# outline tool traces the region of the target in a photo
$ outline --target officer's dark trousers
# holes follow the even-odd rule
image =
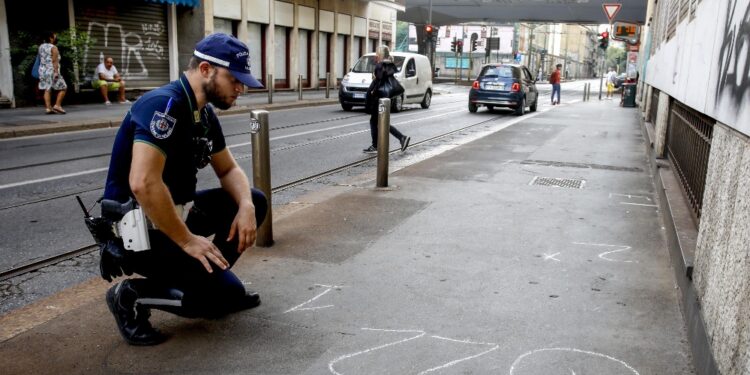
[[[155,230],[150,230],[151,250],[134,253],[133,260],[133,271],[147,278],[146,294],[162,294],[154,291],[176,289],[182,294],[181,303],[182,309],[174,312],[186,316],[219,316],[234,310],[234,304],[245,296],[245,289],[242,283],[229,269],[222,270],[212,263],[214,273],[208,273],[201,262],[190,256],[164,234]],[[222,189],[212,189],[198,192],[186,221],[188,227],[192,233],[207,237],[214,235],[213,242],[221,252],[231,267],[239,258],[237,233],[231,241],[226,241],[232,223],[239,207],[229,194]],[[252,200],[254,204],[257,225],[260,226],[264,219],[268,208],[266,197],[258,190],[252,188]]]

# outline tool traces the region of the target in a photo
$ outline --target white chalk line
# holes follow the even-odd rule
[[[333,365],[345,359],[371,352],[420,338],[424,336],[427,332],[420,330],[394,330],[388,329],[360,328],[363,330],[383,332],[408,333],[419,333],[416,336],[385,344],[372,348],[338,357],[329,363],[329,370],[336,375],[342,375],[333,368]],[[447,363],[419,372],[418,375],[425,374],[443,369],[468,360],[474,359],[491,352],[499,349],[499,345],[495,343],[476,342],[469,340],[460,340],[434,335],[431,338],[463,344],[480,345],[490,345],[494,347],[477,354],[463,358],[451,361]]]
[[[637,371],[625,362],[611,356],[595,352],[589,351],[585,351],[580,349],[572,348],[543,348],[528,352],[523,354],[514,361],[509,371],[509,375],[513,375],[515,368],[518,364],[524,358],[528,356],[539,352],[550,351],[565,351],[579,353],[601,357],[614,361],[621,364],[631,371],[636,375],[640,375]]]
[[[601,247],[612,247],[619,248],[611,251],[604,252],[598,255],[599,258],[608,261],[614,262],[635,263],[635,261],[629,260],[619,260],[608,258],[607,255],[619,252],[630,250],[632,249],[632,247],[624,245],[597,244],[591,243],[585,243],[575,242],[572,244],[581,245]]]
[[[555,258],[555,256],[560,254],[560,252],[559,252],[549,255],[545,253],[542,254],[545,256],[544,260],[546,260],[550,259],[554,260],[558,262],[561,262],[561,260]]]
[[[392,330],[380,329],[362,328],[362,330],[379,331],[386,332],[409,333],[419,333],[415,336],[397,341],[385,344],[368,349],[358,352],[344,355],[335,359],[329,363],[329,369],[333,374],[338,375],[342,375],[334,369],[334,365],[339,362],[345,359],[351,358],[356,356],[385,348],[396,345],[416,339],[417,339],[425,335],[427,333],[425,331],[417,330]]]
[[[614,196],[622,197],[626,197],[630,199],[636,198],[639,199],[644,199],[648,201],[652,201],[653,200],[649,197],[645,196],[626,194],[610,193],[609,194],[609,198],[611,198]]]
[[[648,207],[658,207],[657,205],[649,204],[643,204],[627,202],[619,202],[620,204],[627,205],[643,206]]]
[[[418,373],[420,375],[439,370],[452,366],[458,363],[477,358],[481,356],[496,350],[499,349],[499,345],[494,343],[489,343],[473,342],[469,340],[459,340],[437,336],[432,335],[432,338],[465,344],[482,345],[495,345],[490,349],[475,355],[455,360],[447,363],[443,365],[432,368]]]
[[[332,290],[332,288],[329,288],[312,298],[306,301],[301,304],[294,307],[284,312],[284,314],[294,311],[303,310],[309,310],[312,308],[308,308],[302,309],[302,306],[304,306],[316,300],[326,294]],[[325,307],[331,307],[334,305],[329,305]]]

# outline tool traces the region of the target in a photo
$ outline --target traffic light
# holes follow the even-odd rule
[[[471,40],[471,51],[473,52],[477,50],[477,40]]]
[[[463,40],[458,40],[456,44],[456,49],[458,53],[463,53]]]
[[[451,43],[451,51],[455,53],[457,51],[456,47],[457,49],[457,41],[454,39]]]
[[[427,24],[424,29],[427,39],[432,39],[434,29],[432,25],[431,24]]]
[[[600,34],[599,42],[599,46],[602,50],[606,50],[608,48],[609,38],[609,31],[605,31]]]

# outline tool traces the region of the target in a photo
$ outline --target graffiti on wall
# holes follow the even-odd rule
[[[750,95],[750,61],[747,56],[750,51],[750,7],[737,6],[742,1],[732,0],[727,2],[727,14],[724,25],[718,62],[719,74],[719,82],[716,93],[716,104],[724,100],[728,100],[737,108],[741,107],[746,95]],[[744,15],[740,15],[744,7]]]
[[[149,78],[149,71],[145,57],[163,61],[167,58],[164,47],[161,42],[166,31],[165,25],[161,22],[141,24],[141,30],[136,31],[128,31],[121,25],[114,23],[102,23],[93,21],[88,24],[87,31],[89,35],[95,35],[96,42],[86,50],[84,58],[88,65],[96,66],[104,60],[104,56],[112,53],[113,49],[120,49],[120,55],[111,56],[115,59],[115,65],[123,76],[127,79],[144,79]]]

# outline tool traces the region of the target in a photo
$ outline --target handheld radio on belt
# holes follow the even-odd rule
[[[128,252],[123,244],[123,239],[118,237],[113,229],[113,224],[120,222],[124,215],[121,213],[123,210],[132,211],[129,207],[135,207],[135,201],[129,200],[125,205],[115,201],[99,199],[97,202],[102,204],[102,217],[93,217],[83,203],[80,197],[76,196],[78,203],[84,214],[84,221],[88,229],[100,250],[100,272],[103,279],[109,281],[124,274],[130,276],[133,272],[129,262]]]

